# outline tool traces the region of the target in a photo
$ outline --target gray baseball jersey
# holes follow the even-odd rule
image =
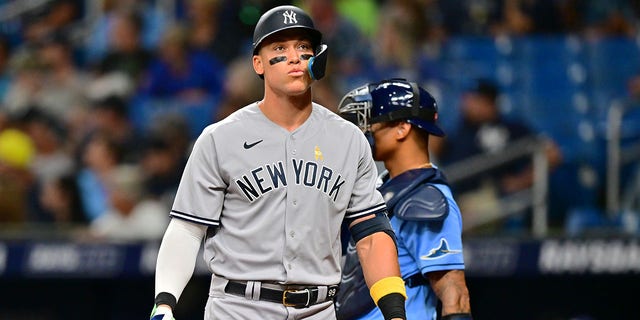
[[[217,232],[208,232],[205,242],[204,257],[212,273],[228,279],[270,281],[292,284],[327,285],[339,283],[341,250],[340,231],[344,217],[353,218],[387,210],[382,197],[376,189],[377,170],[366,138],[356,126],[320,105],[314,103],[310,117],[302,126],[290,132],[270,121],[260,110],[256,102],[237,111],[223,120],[207,127],[197,139],[185,169],[171,212],[173,217],[207,225]]]

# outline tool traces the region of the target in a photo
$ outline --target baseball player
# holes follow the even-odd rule
[[[358,125],[369,139],[375,160],[383,161],[387,171],[382,174],[379,189],[386,201],[397,240],[399,262],[408,297],[406,301],[407,319],[436,319],[438,298],[442,304],[442,319],[471,320],[469,296],[465,281],[461,234],[462,226],[461,215],[443,173],[430,162],[428,147],[429,135],[443,136],[445,132],[436,124],[437,114],[436,101],[428,92],[414,83],[401,79],[392,79],[362,86],[348,93],[341,101],[338,112]],[[386,319],[375,309],[363,283],[362,271],[351,242],[347,249],[342,281],[336,304],[339,319]]]
[[[209,296],[205,309],[205,319],[336,319],[334,301],[341,276],[341,224],[347,223],[358,252],[370,293],[380,310],[388,319],[405,319],[404,303],[406,292],[400,275],[394,234],[387,216],[385,202],[376,188],[377,172],[368,143],[357,127],[324,107],[312,102],[311,83],[324,75],[327,51],[321,40],[321,34],[305,12],[295,6],[279,6],[264,13],[255,27],[253,39],[253,69],[264,81],[264,98],[240,109],[223,120],[207,127],[197,139],[185,168],[170,214],[172,218],[161,243],[156,267],[155,306],[151,316],[153,320],[168,320],[192,274],[200,244],[204,238],[204,258],[212,274]]]

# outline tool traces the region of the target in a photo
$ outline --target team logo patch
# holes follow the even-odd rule
[[[296,13],[290,10],[283,12],[284,22],[282,23],[287,24],[291,24],[289,23],[297,24],[298,22],[297,23]]]
[[[453,250],[449,249],[449,245],[445,238],[441,238],[439,247],[431,249],[427,255],[423,255],[419,258],[422,260],[428,260],[441,258],[449,254],[456,254],[461,252],[461,250]]]
[[[315,159],[316,161],[320,160],[324,160],[323,155],[319,147],[320,146],[315,146],[314,153]]]

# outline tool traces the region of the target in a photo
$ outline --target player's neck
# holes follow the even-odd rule
[[[390,177],[394,177],[399,175],[409,170],[424,168],[429,168],[434,167],[430,161],[429,155],[424,153],[417,150],[399,150],[394,153],[393,157],[386,161],[385,162],[385,166],[389,172]]]
[[[310,97],[300,96],[289,97],[269,96],[265,95],[265,99],[257,104],[266,117],[276,124],[284,128],[289,131],[293,131],[302,125],[309,117],[312,110],[312,106]]]

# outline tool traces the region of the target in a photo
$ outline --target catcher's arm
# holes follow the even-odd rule
[[[155,278],[155,302],[151,317],[152,320],[173,320],[173,311],[182,292],[193,274],[197,257],[202,240],[206,232],[206,226],[193,223],[178,219],[171,219],[163,238],[158,255]]]
[[[458,319],[462,320],[471,319],[471,313],[469,292],[466,284],[463,270],[446,270],[427,273],[430,284],[436,294],[442,303],[442,313],[443,319]]]

